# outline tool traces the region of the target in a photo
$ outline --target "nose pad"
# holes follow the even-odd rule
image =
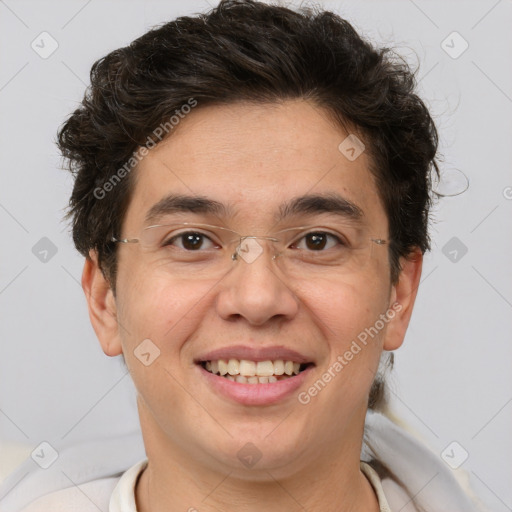
[[[272,237],[245,236],[240,238],[240,241],[234,253],[232,254],[231,259],[234,260],[243,259],[247,263],[253,263],[264,251],[264,249],[257,239],[262,239],[274,242],[278,242],[279,240]],[[273,254],[272,260],[276,259],[277,254]]]

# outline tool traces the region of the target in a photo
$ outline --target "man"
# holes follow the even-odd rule
[[[147,33],[127,47],[114,51],[93,65],[91,89],[59,133],[59,145],[76,176],[70,206],[75,246],[86,258],[82,280],[92,323],[105,355],[122,355],[134,381],[147,458],[118,478],[52,493],[28,506],[25,511],[66,509],[126,511],[237,510],[379,511],[400,510],[409,500],[416,510],[475,510],[448,471],[439,466],[440,477],[418,498],[401,461],[420,470],[435,457],[413,458],[422,451],[381,414],[386,402],[381,372],[404,339],[420,280],[423,254],[429,247],[430,172],[436,168],[437,132],[424,103],[414,94],[414,80],[406,65],[362,40],[347,22],[330,13],[299,12],[251,1],[223,1],[207,15],[181,18]],[[379,442],[387,437],[405,451],[387,459],[379,457]]]

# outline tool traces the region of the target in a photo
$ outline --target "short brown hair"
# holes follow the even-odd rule
[[[424,102],[414,93],[415,78],[406,63],[387,48],[377,49],[362,39],[347,21],[330,12],[308,9],[297,11],[248,0],[223,0],[208,13],[190,17],[181,17],[150,31],[127,46],[114,51],[97,61],[91,68],[91,83],[79,108],[72,113],[58,133],[58,144],[76,178],[66,217],[72,218],[73,238],[76,247],[86,258],[91,249],[97,250],[100,267],[115,292],[116,246],[109,240],[118,234],[133,190],[133,172],[120,181],[112,192],[99,200],[93,192],[113,178],[154,131],[192,97],[202,106],[240,101],[271,102],[302,98],[314,101],[343,126],[348,123],[361,133],[371,157],[372,169],[389,221],[391,280],[396,283],[400,270],[399,260],[417,246],[424,252],[431,248],[427,227],[430,204],[430,170],[439,171],[435,159],[438,141],[436,128]]]

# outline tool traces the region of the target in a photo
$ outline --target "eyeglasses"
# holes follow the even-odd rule
[[[172,274],[192,279],[196,278],[213,279],[221,277],[240,261],[251,264],[263,254],[265,245],[271,247],[272,259],[287,276],[298,278],[311,277],[320,274],[330,276],[361,271],[372,258],[373,248],[387,244],[386,240],[363,235],[352,226],[334,229],[315,226],[304,226],[288,228],[263,236],[247,236],[225,227],[207,224],[186,222],[177,224],[154,225],[144,228],[138,238],[111,238],[112,242],[127,244],[139,244],[148,263]]]

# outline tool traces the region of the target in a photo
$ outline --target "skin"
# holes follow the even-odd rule
[[[419,250],[404,261],[398,284],[391,284],[387,246],[375,246],[367,264],[356,272],[328,278],[289,280],[275,267],[268,252],[249,265],[239,264],[218,282],[170,278],[164,266],[147,261],[138,244],[120,246],[116,297],[100,270],[93,250],[85,263],[82,283],[88,302],[91,321],[104,352],[111,357],[123,353],[138,392],[138,407],[149,464],[137,484],[136,499],[139,512],[184,511],[192,507],[202,511],[305,510],[309,511],[379,511],[375,492],[358,467],[368,395],[383,350],[395,350],[402,344],[412,311],[421,274],[422,256]],[[320,108],[301,100],[269,105],[236,104],[195,108],[169,137],[152,150],[137,167],[134,192],[123,223],[122,236],[137,236],[148,208],[170,192],[202,195],[230,205],[236,215],[224,221],[243,234],[262,234],[274,227],[272,216],[281,202],[303,194],[336,192],[356,203],[364,212],[364,221],[375,236],[388,237],[388,222],[364,153],[351,163],[337,148],[347,135],[330,121]],[[236,344],[289,347],[314,357],[316,365],[300,392],[312,385],[366,328],[370,326],[397,301],[402,308],[358,355],[306,406],[298,402],[296,394],[276,405],[245,407],[216,394],[198,375],[193,360],[200,352]],[[161,355],[147,368],[134,355],[135,348],[147,337],[160,348]],[[262,456],[256,465],[249,469],[241,464],[236,452],[248,442],[255,444]],[[318,216],[308,221],[325,225],[332,217]],[[210,217],[202,222],[220,223]],[[301,225],[297,218],[290,225]]]

